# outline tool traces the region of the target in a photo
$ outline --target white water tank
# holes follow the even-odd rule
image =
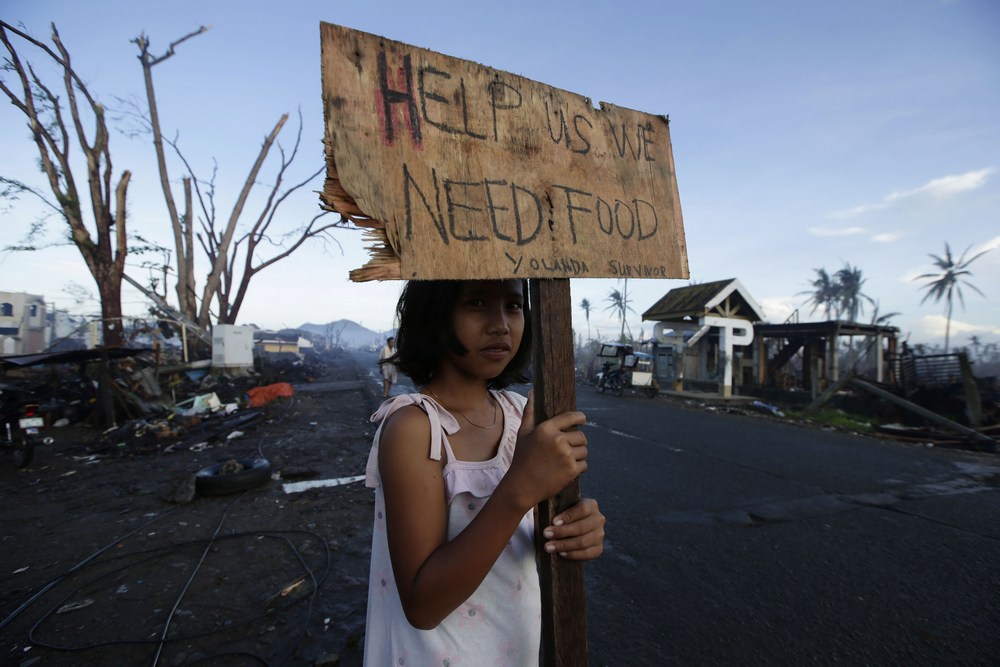
[[[241,325],[218,324],[213,327],[212,338],[212,366],[220,368],[241,368],[253,366],[253,327]]]

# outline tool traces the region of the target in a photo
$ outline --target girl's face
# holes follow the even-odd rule
[[[449,360],[461,370],[475,377],[487,380],[498,376],[513,358],[520,346],[525,327],[524,312],[523,282],[518,280],[466,281],[461,287],[452,312],[452,326],[458,341],[469,351],[464,356],[449,355]]]

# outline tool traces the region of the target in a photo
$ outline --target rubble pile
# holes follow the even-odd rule
[[[0,398],[6,403],[35,402],[49,432],[58,436],[58,428],[71,427],[94,430],[84,446],[88,455],[121,457],[203,449],[240,435],[258,422],[267,403],[288,399],[294,393],[290,383],[314,382],[326,369],[326,361],[317,353],[305,358],[257,358],[252,368],[216,371],[207,360],[182,363],[161,354],[159,350],[146,349],[82,350],[46,354],[0,357]],[[110,398],[101,404],[102,381]]]

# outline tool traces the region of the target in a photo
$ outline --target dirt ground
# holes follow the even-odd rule
[[[243,434],[202,444],[188,440],[182,448],[115,446],[114,437],[83,429],[47,429],[55,442],[38,447],[32,465],[17,470],[9,459],[0,462],[0,664],[15,665],[360,665],[363,645],[373,495],[360,481],[288,494],[282,485],[293,480],[347,478],[362,474],[374,430],[367,420],[379,400],[346,353],[328,358],[323,375],[310,384],[295,384],[295,397],[268,403],[257,421],[235,432]],[[230,458],[249,459],[266,457],[276,478],[248,491],[183,501],[190,494],[194,472]]]

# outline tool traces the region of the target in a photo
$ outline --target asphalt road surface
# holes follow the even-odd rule
[[[660,398],[606,396],[580,385],[576,405],[587,414],[591,468],[581,482],[584,495],[598,498],[609,522],[605,556],[586,567],[591,665],[796,665],[811,664],[886,665],[996,664],[1000,653],[1000,457],[868,438],[787,424],[765,416],[740,415]]]

